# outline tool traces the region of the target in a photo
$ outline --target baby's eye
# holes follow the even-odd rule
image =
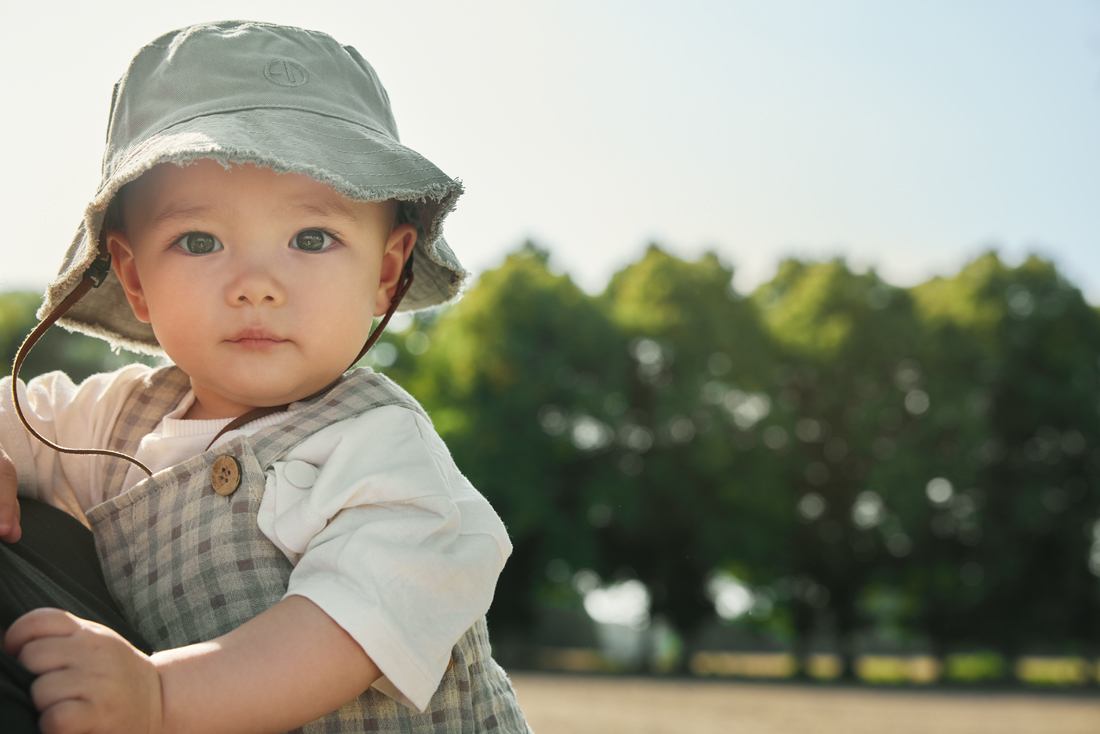
[[[310,252],[318,252],[328,248],[333,244],[333,238],[326,232],[319,229],[309,229],[301,231],[295,236],[291,243],[291,247],[300,250]]]
[[[220,250],[224,247],[221,242],[211,234],[203,232],[191,232],[182,236],[175,244],[185,251],[191,254],[207,254]]]

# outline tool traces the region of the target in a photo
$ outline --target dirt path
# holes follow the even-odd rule
[[[1100,696],[1037,692],[977,692],[907,689],[878,689],[759,683],[622,678],[523,673],[512,676],[520,704],[536,734],[727,734],[743,732],[750,734],[1033,734],[1100,734]]]

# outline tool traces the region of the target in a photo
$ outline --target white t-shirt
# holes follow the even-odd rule
[[[445,671],[453,645],[489,608],[497,578],[512,548],[503,524],[489,504],[458,470],[443,442],[425,417],[405,408],[387,405],[326,427],[301,442],[266,471],[266,484],[257,520],[260,529],[294,564],[287,592],[309,598],[347,630],[385,675],[374,686],[402,703],[423,711]],[[130,389],[152,369],[144,365],[130,365],[112,373],[94,375],[77,387],[63,372],[48,373],[19,386],[24,414],[37,432],[64,447],[104,448]],[[107,457],[59,454],[33,438],[20,423],[12,405],[10,377],[0,380],[0,442],[17,468],[20,495],[40,499],[83,519],[84,512],[106,500],[102,479]],[[180,420],[195,398],[190,391],[142,442],[135,456],[155,473],[202,452],[228,420]],[[287,413],[273,414],[222,436],[214,446],[293,418],[294,405]],[[125,492],[146,477],[137,467],[131,467],[123,487]]]

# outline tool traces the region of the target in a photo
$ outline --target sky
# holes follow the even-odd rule
[[[444,228],[449,244],[474,273],[497,266],[529,238],[551,252],[550,264],[593,294],[603,289],[612,273],[637,260],[652,241],[686,260],[714,250],[734,271],[734,286],[744,293],[771,277],[782,258],[826,259],[843,255],[856,271],[872,267],[889,282],[906,287],[958,269],[990,248],[1014,264],[1031,252],[1052,260],[1092,303],[1100,305],[1100,0],[928,0],[918,3],[883,3],[872,0],[646,1],[556,0],[552,3],[190,0],[185,3],[105,2],[44,11],[42,5],[4,0],[0,52],[6,99],[0,125],[5,145],[0,197],[6,231],[0,289],[39,288],[51,278],[97,185],[111,88],[139,47],[171,29],[202,21],[244,17],[323,30],[363,53],[387,86],[403,141],[465,183],[466,191]]]

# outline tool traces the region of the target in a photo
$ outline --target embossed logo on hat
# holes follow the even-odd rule
[[[287,87],[296,87],[306,84],[309,80],[309,76],[305,68],[293,60],[285,59],[277,59],[269,62],[264,69],[264,74],[267,79],[274,84]]]

